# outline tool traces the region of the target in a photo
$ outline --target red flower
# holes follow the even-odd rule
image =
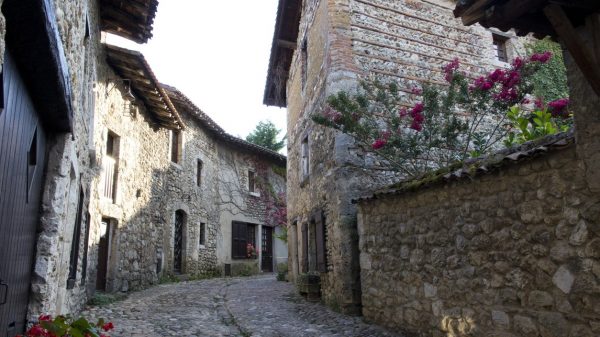
[[[402,107],[399,111],[399,117],[402,118],[407,116],[408,114],[407,108],[406,107]]]
[[[568,98],[562,98],[564,99],[559,99],[551,102],[549,103],[548,104],[549,109],[553,117],[558,117],[567,118],[568,114],[566,109],[570,102]]]
[[[412,108],[411,112],[411,116],[415,117],[415,114],[419,114],[424,111],[424,107],[423,103],[418,103]]]
[[[51,321],[52,319],[51,315],[43,315],[43,314],[39,316],[38,320],[41,321]]]
[[[511,88],[519,84],[521,80],[521,76],[519,72],[514,70],[513,70],[506,74],[506,75],[502,82],[505,89],[506,88]]]
[[[512,67],[513,65],[513,69],[518,70],[522,68],[524,64],[524,60],[522,58],[518,57],[517,57],[513,60]]]
[[[109,323],[105,323],[102,327],[103,330],[105,331],[109,331],[115,328],[114,327],[114,326],[112,322],[107,322]]]
[[[501,69],[497,69],[488,75],[488,79],[494,83],[501,82],[503,82],[505,78],[505,71]]]
[[[536,97],[535,103],[534,101],[536,109],[542,110],[543,108],[544,110],[544,102],[542,97],[538,97],[537,99]]]
[[[419,95],[420,95],[424,92],[423,91],[421,88],[415,87],[412,90],[412,94]]]
[[[387,143],[385,140],[381,139],[377,139],[372,145],[372,147],[374,150],[378,150],[384,147]]]
[[[456,57],[453,61],[443,67],[443,70],[445,74],[445,79],[447,82],[451,82],[454,76],[455,71],[460,67],[460,61]]]
[[[422,131],[422,124],[419,122],[415,120],[414,119],[410,127],[410,128],[415,130],[419,132]]]
[[[547,51],[543,53],[539,53],[533,54],[530,58],[530,60],[533,62],[538,62],[544,64],[548,62],[553,56],[552,52],[548,51]]]

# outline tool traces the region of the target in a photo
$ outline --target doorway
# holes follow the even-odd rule
[[[273,227],[262,226],[262,249],[261,254],[262,252],[261,267],[263,272],[273,272],[274,268],[273,267]]]
[[[0,256],[0,336],[12,337],[24,331],[29,297],[29,292],[36,249],[36,232],[38,225],[46,156],[46,134],[28,92],[11,56],[7,52],[4,63],[0,89],[1,96],[0,105]]]
[[[106,291],[107,287],[108,271],[110,259],[110,248],[111,246],[113,225],[111,223],[111,219],[107,218],[102,218],[101,222],[100,231],[100,235],[101,235],[98,248],[98,258],[97,269],[96,286],[96,290],[101,291]]]
[[[174,258],[173,271],[176,273],[182,273],[184,268],[183,267],[184,245],[184,232],[186,220],[186,213],[182,210],[177,210],[175,213],[174,239]]]

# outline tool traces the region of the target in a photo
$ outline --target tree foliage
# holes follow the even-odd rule
[[[247,141],[264,147],[272,150],[277,152],[283,148],[285,144],[285,139],[281,139],[280,141],[277,141],[277,138],[281,130],[277,129],[275,125],[270,121],[260,121],[253,132],[250,133],[246,138]]]

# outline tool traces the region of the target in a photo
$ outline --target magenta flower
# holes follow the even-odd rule
[[[511,70],[513,71],[508,72],[505,77],[503,81],[502,81],[504,88],[511,88],[517,85],[521,82],[521,76],[519,72],[517,71]]]
[[[505,78],[506,75],[504,70],[500,69],[497,69],[488,75],[488,79],[494,83],[501,82],[503,82]]]
[[[524,63],[524,60],[522,58],[518,57],[517,57],[513,60],[512,65],[513,69],[518,70],[519,70],[523,67]]]
[[[412,94],[419,95],[420,95],[424,92],[423,91],[421,88],[415,87],[411,89]]]
[[[548,51],[547,51],[543,53],[539,53],[533,54],[530,58],[530,60],[533,62],[539,62],[543,64],[547,63],[553,56],[552,52]]]
[[[542,97],[537,97],[534,103],[535,104],[535,108],[540,110],[544,109],[544,105],[545,105]]]
[[[549,109],[553,117],[559,117],[566,118],[568,117],[568,113],[566,109],[570,102],[568,98],[562,98],[564,99],[560,99],[553,101],[549,103],[548,104]]]
[[[411,124],[410,128],[415,130],[419,132],[422,131],[422,124],[416,120],[413,120],[412,124]]]
[[[399,111],[399,117],[402,118],[407,116],[408,114],[407,108],[406,107],[402,107]]]
[[[460,61],[456,57],[453,61],[443,67],[443,70],[445,74],[445,79],[447,82],[451,82],[454,76],[455,71],[460,67]]]
[[[372,145],[372,147],[374,150],[378,150],[384,147],[387,143],[385,140],[381,139],[377,139]]]

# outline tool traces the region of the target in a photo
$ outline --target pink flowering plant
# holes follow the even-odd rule
[[[17,335],[17,337],[110,337],[107,333],[115,328],[112,322],[106,322],[102,319],[99,319],[95,324],[91,323],[83,317],[76,319],[69,316],[58,316],[53,318],[49,315],[42,315],[38,317],[38,322],[30,327],[24,335]]]
[[[315,122],[341,131],[352,136],[362,148],[382,159],[384,169],[398,172],[405,176],[416,176],[430,170],[449,165],[455,162],[482,155],[502,146],[504,140],[512,134],[514,143],[520,141],[523,130],[515,118],[519,117],[535,123],[535,112],[525,109],[533,91],[532,76],[552,58],[552,52],[537,53],[526,59],[516,58],[508,69],[496,69],[482,77],[470,78],[460,69],[460,63],[457,58],[442,68],[446,83],[442,85],[427,85],[409,90],[401,90],[397,83],[368,80],[362,82],[357,93],[353,95],[343,91],[328,98],[327,104],[323,111],[312,116]],[[538,110],[549,114],[550,123],[544,125],[546,132],[532,132],[537,136],[557,131],[560,127],[550,128],[550,124],[558,125],[554,120],[568,118],[568,99],[549,103]],[[510,114],[512,107],[518,107],[518,114]]]

